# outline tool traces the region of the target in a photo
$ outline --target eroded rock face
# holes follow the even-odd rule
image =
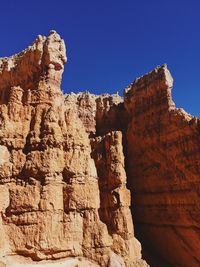
[[[122,144],[122,133],[117,130],[121,124],[116,120],[112,120],[115,113],[111,109],[117,109],[118,104],[122,105],[120,97],[104,96],[94,96],[87,93],[64,96],[60,89],[61,78],[66,58],[64,42],[56,32],[52,31],[48,37],[39,36],[32,46],[20,53],[9,58],[0,59],[0,196],[0,255],[1,261],[9,265],[6,258],[10,255],[18,255],[31,258],[35,261],[44,260],[54,260],[71,257],[75,258],[82,257],[94,262],[94,266],[120,266],[139,267],[148,265],[141,258],[141,246],[134,236],[132,219],[130,211],[130,194],[126,187],[126,177]],[[96,137],[96,128],[101,126],[106,115],[107,121],[101,136]]]
[[[171,98],[171,90],[173,82],[172,78],[165,65],[156,69],[152,72],[136,80],[130,87],[125,90],[125,107],[131,118],[128,127],[126,135],[127,141],[127,173],[131,189],[133,194],[134,220],[137,226],[137,231],[143,245],[149,249],[153,250],[156,254],[169,263],[169,266],[198,267],[200,263],[199,246],[200,248],[200,190],[200,120],[189,115],[184,110],[175,108],[174,104]]]
[[[102,136],[112,131],[116,131],[118,130],[123,131],[126,129],[129,117],[126,110],[124,106],[123,98],[117,94],[110,95],[108,94],[97,95],[91,94],[87,91],[76,94],[73,93],[65,95],[65,105],[71,106],[77,113],[84,126],[87,133],[90,134],[90,137],[98,135]]]
[[[62,75],[66,61],[66,54],[64,42],[56,32],[52,31],[48,37],[39,36],[32,46],[20,53],[9,58],[0,59],[0,266],[33,266],[26,259],[31,258],[34,262],[43,260],[51,266],[70,264],[75,266],[130,267],[148,267],[147,263],[141,259],[141,246],[135,237],[131,212],[129,208],[132,199],[133,217],[138,235],[144,248],[148,250],[153,267],[173,267],[199,267],[200,259],[198,251],[200,244],[200,209],[199,205],[200,187],[200,120],[175,107],[171,97],[172,78],[166,66],[159,67],[150,73],[134,81],[124,92],[124,99],[118,95],[93,95],[88,92],[63,95],[60,87]],[[16,263],[15,257],[20,257],[20,263]],[[45,265],[41,261],[37,267]],[[127,180],[130,191],[126,187]]]

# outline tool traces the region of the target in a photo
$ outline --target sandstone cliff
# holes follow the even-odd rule
[[[28,265],[27,258],[31,258],[33,261],[50,260],[53,267],[60,263],[60,259],[68,259],[73,258],[76,262],[66,262],[66,266],[103,266],[118,267],[122,266],[143,267],[148,266],[141,258],[141,245],[134,237],[133,224],[130,209],[130,193],[126,186],[126,176],[122,140],[122,132],[126,127],[126,111],[120,97],[107,95],[95,96],[87,93],[63,95],[60,87],[66,56],[64,42],[56,32],[52,31],[48,37],[39,36],[32,45],[20,53],[9,58],[0,58],[0,215],[0,259],[2,266],[20,266],[20,261],[23,266]],[[116,114],[122,114],[122,120],[116,119]]]
[[[182,109],[176,109],[171,97],[171,92],[173,80],[165,65],[156,69],[150,73],[138,79],[129,87],[125,91],[125,107],[131,118],[126,134],[127,142],[127,173],[130,186],[133,196],[134,217],[140,239],[145,247],[152,250],[168,262],[169,266],[184,267],[196,267],[200,266],[200,257],[199,253],[200,243],[200,163],[200,120],[188,114]]]
[[[167,66],[164,65],[137,79],[124,90],[124,101],[118,96],[87,96],[93,98],[93,106],[96,117],[88,116],[93,119],[97,135],[105,134],[105,146],[103,158],[94,156],[100,184],[100,188],[105,188],[106,194],[101,192],[100,197],[106,200],[110,184],[108,179],[106,186],[102,181],[101,177],[110,177],[110,171],[105,171],[105,167],[110,159],[109,153],[105,152],[112,135],[108,137],[109,130],[117,130],[122,132],[123,138],[123,151],[125,155],[125,169],[128,180],[128,186],[132,193],[132,207],[134,222],[138,237],[145,249],[147,258],[153,267],[200,267],[200,257],[198,252],[200,245],[199,227],[200,229],[200,209],[199,205],[200,197],[200,120],[188,114],[182,109],[176,108],[171,96],[171,91],[173,84],[173,80]],[[100,215],[113,226],[113,221],[106,215],[107,210],[104,206],[100,210]],[[78,102],[77,109],[83,113]],[[103,147],[100,136],[98,143]],[[119,154],[119,149],[115,155],[113,147],[112,151],[115,156]],[[81,99],[85,98],[85,94],[81,94]],[[111,168],[116,169],[116,164]],[[88,112],[87,106],[84,112]],[[116,172],[113,177],[117,177]]]
[[[200,120],[175,107],[171,95],[173,80],[166,66],[159,67],[142,77],[137,79],[124,90],[124,99],[118,95],[94,95],[87,92],[64,95],[60,88],[66,57],[65,44],[56,32],[52,31],[48,37],[39,36],[32,45],[20,53],[9,58],[0,58],[0,265],[9,267],[44,265],[54,267],[61,266],[144,267],[149,266],[141,258],[141,246],[135,237],[134,228],[152,267],[200,267],[199,249],[200,245]]]

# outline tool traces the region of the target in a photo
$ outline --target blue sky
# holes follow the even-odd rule
[[[183,108],[194,115],[200,116],[200,87],[199,83],[200,77],[200,0],[170,0],[166,1],[156,0],[56,0],[17,0],[6,0],[1,3],[0,27],[1,25],[0,57],[12,55],[27,47],[39,34],[47,35],[51,29],[55,29],[65,40],[67,47],[68,62],[65,67],[62,86],[65,92],[75,92],[87,90],[97,94],[106,92],[113,93],[118,91],[122,94],[123,89],[137,77],[148,72],[158,65],[167,64],[174,78],[173,96],[177,106]]]

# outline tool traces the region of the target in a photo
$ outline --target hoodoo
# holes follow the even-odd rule
[[[89,94],[64,95],[60,89],[61,79],[66,59],[65,44],[56,32],[52,31],[48,37],[39,36],[32,45],[20,53],[11,57],[0,59],[0,207],[0,256],[2,266],[16,266],[21,262],[23,267],[31,265],[30,260],[39,262],[38,265],[42,267],[46,260],[56,267],[60,259],[66,260],[66,266],[127,266],[142,267],[147,265],[141,258],[141,246],[134,236],[133,225],[130,208],[130,192],[126,187],[126,173],[124,167],[124,157],[122,143],[122,133],[114,128],[100,136],[96,136],[96,113],[98,113],[99,125],[103,123],[103,117],[113,103],[122,101],[120,97],[104,96],[97,97]]]

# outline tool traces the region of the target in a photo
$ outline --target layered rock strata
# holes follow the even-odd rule
[[[38,267],[48,264],[53,267],[62,264],[73,266],[144,267],[149,266],[141,258],[141,247],[134,234],[132,217],[129,207],[132,198],[133,216],[137,234],[143,246],[150,254],[149,260],[154,267],[200,267],[200,258],[198,252],[200,244],[200,209],[199,205],[200,187],[200,120],[175,107],[171,95],[173,80],[166,66],[158,67],[150,73],[134,81],[124,92],[124,99],[118,95],[93,95],[88,92],[64,95],[60,88],[62,75],[66,61],[65,43],[56,32],[52,31],[48,37],[39,36],[33,44],[22,52],[9,58],[0,58],[0,266],[18,266],[14,259],[20,258],[19,266],[32,266],[26,259],[31,258]],[[126,186],[127,181],[130,192]],[[65,259],[61,264],[60,259]]]
[[[177,109],[172,101],[171,92],[173,80],[166,66],[162,66],[157,68],[150,73],[138,79],[125,90],[125,107],[131,119],[130,119],[126,134],[127,144],[126,167],[129,182],[133,197],[133,203],[134,217],[138,235],[143,245],[164,259],[170,266],[179,267],[196,267],[200,266],[200,257],[199,253],[200,241],[200,144],[200,120],[188,114],[182,109]]]
[[[114,120],[115,110],[121,109],[125,112],[124,106],[120,106],[121,98],[117,96],[93,96],[86,93],[78,95],[63,95],[60,87],[62,74],[66,60],[65,46],[63,41],[57,33],[52,31],[48,37],[39,36],[32,46],[20,53],[9,58],[0,58],[0,189],[0,260],[9,266],[7,259],[19,255],[23,258],[28,257],[35,261],[54,260],[54,264],[58,259],[72,257],[86,259],[98,266],[120,267],[124,266],[135,267],[144,267],[148,265],[141,259],[141,246],[134,236],[133,226],[130,209],[130,194],[126,187],[126,178],[122,142],[122,132],[116,131],[119,127],[124,128],[124,121]],[[105,116],[107,123],[104,125]],[[97,138],[97,128],[99,133]]]
[[[108,142],[112,135],[107,135],[111,130],[123,132],[122,142],[126,160],[126,173],[128,180],[128,186],[132,193],[132,207],[137,235],[146,251],[147,257],[153,267],[168,266],[198,267],[200,262],[198,253],[199,241],[199,194],[200,172],[199,168],[200,154],[200,120],[187,113],[182,109],[176,108],[171,95],[173,80],[167,66],[163,65],[142,77],[137,79],[124,90],[124,100],[114,96],[93,96],[89,94],[93,99],[94,116],[88,116],[94,120],[94,133],[101,136],[98,142],[104,154],[98,160],[94,157],[98,173],[101,189],[101,177],[109,177],[109,172],[104,172],[109,152],[105,153]],[[106,194],[101,192],[100,196],[105,200],[110,186],[106,184]],[[100,207],[100,212],[106,220],[107,209]],[[108,217],[107,221],[112,223],[112,217]],[[105,133],[105,140],[102,144],[102,137]],[[80,94],[81,98],[85,99],[85,94]],[[78,111],[80,106],[76,101]],[[89,112],[86,106],[84,112]]]

